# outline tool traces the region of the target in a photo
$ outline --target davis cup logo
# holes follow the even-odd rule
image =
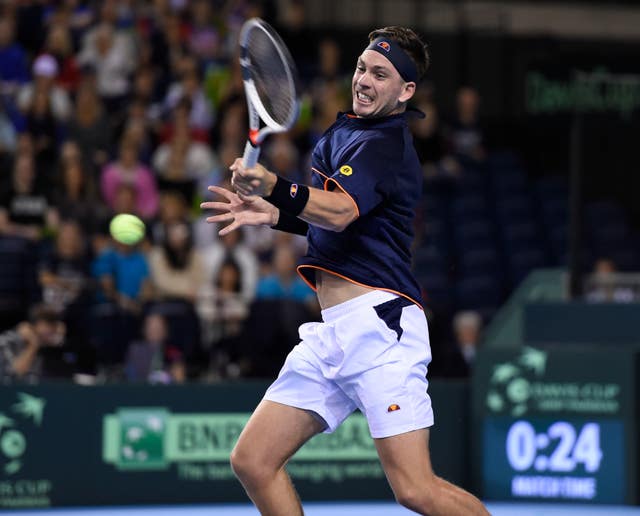
[[[547,356],[545,352],[531,348],[525,348],[523,352],[516,360],[496,365],[493,370],[487,395],[486,402],[488,409],[493,412],[509,412],[513,417],[518,417],[526,413],[528,409],[528,402],[531,396],[531,382],[534,377],[542,376],[545,372]]]

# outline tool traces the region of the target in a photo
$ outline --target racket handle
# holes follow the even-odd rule
[[[258,160],[260,153],[260,147],[252,145],[250,141],[247,141],[244,151],[243,158],[243,164],[245,168],[251,168],[255,166]]]

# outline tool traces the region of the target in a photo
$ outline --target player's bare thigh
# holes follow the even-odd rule
[[[232,453],[231,461],[237,473],[249,472],[258,476],[269,475],[283,467],[289,458],[309,439],[324,429],[324,423],[311,412],[264,399],[257,407],[241,434]]]
[[[428,444],[429,438],[429,429],[425,428],[385,438],[374,439],[377,451],[386,475],[395,493],[416,483],[422,485],[433,479],[434,475],[431,463]]]

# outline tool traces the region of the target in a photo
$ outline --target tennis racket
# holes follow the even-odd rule
[[[260,152],[260,146],[268,134],[286,131],[292,127],[298,117],[299,109],[297,72],[291,55],[280,37],[270,25],[258,18],[251,18],[243,24],[240,34],[240,62],[249,114],[249,135],[243,155],[243,163],[246,168],[251,168],[257,163]],[[265,127],[259,128],[261,120]]]

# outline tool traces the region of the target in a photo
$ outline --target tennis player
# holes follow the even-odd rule
[[[292,183],[259,165],[247,170],[238,158],[232,166],[234,193],[218,187],[209,187],[229,202],[205,202],[201,207],[221,212],[206,219],[211,222],[231,222],[219,232],[223,235],[244,225],[266,224],[280,230],[308,235],[308,252],[298,267],[299,274],[317,293],[324,322],[302,324],[299,331],[301,341],[290,353],[276,381],[270,387],[242,433],[230,459],[233,469],[262,515],[303,515],[302,507],[284,466],[292,455],[317,432],[332,432],[357,408],[365,415],[386,475],[399,503],[421,514],[449,516],[489,515],[479,499],[433,474],[428,448],[429,430],[434,420],[426,375],[431,356],[426,318],[421,307],[420,289],[410,270],[410,249],[414,211],[421,192],[421,169],[407,124],[407,105],[430,61],[424,45],[411,29],[391,26],[371,32],[369,44],[358,58],[352,82],[352,113],[341,114],[316,145],[312,155],[313,186]]]

